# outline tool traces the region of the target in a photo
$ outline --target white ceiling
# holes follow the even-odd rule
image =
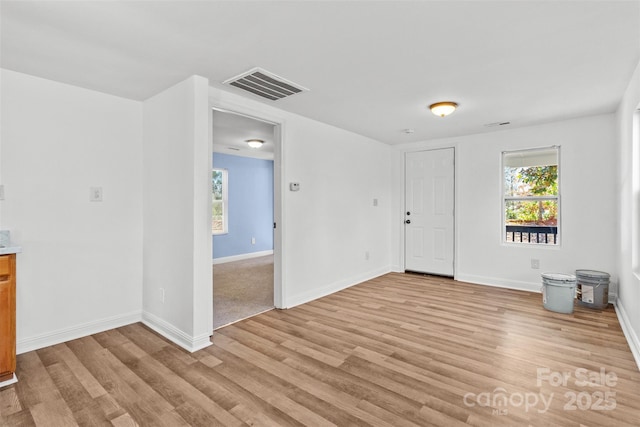
[[[104,1],[1,1],[1,67],[141,101],[194,74],[206,76],[212,86],[223,88],[221,81],[258,66],[308,88],[309,92],[266,103],[392,144],[489,131],[483,124],[510,121],[511,127],[614,111],[640,57],[640,1],[376,1],[255,1]],[[443,120],[431,115],[424,106],[444,99],[459,102],[460,110]],[[405,128],[415,129],[413,135],[401,132]]]
[[[272,124],[236,114],[214,110],[213,113],[212,137],[213,141],[213,151],[218,153],[264,159],[274,159],[274,125]],[[262,147],[255,149],[249,147],[246,142],[249,139],[260,139],[265,142]]]

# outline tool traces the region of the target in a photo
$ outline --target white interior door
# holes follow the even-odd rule
[[[454,148],[447,148],[420,152],[406,153],[405,166],[405,270],[449,276],[453,276],[454,270]]]

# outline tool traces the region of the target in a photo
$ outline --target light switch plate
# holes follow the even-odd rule
[[[90,187],[90,195],[89,200],[92,202],[100,202],[102,201],[103,195],[102,187]]]

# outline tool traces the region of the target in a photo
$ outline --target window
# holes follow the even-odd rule
[[[228,232],[228,175],[227,170],[214,168],[212,171],[212,234],[223,234]]]
[[[548,147],[548,148],[503,152],[502,164],[503,170],[503,241],[510,243],[519,243],[553,245],[559,244],[560,195],[559,190],[559,147]]]

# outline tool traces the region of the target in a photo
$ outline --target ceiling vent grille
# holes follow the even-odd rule
[[[508,125],[511,123],[508,121],[504,122],[498,122],[490,123],[483,125],[486,127],[495,127]]]
[[[223,84],[230,85],[235,87],[252,93],[255,95],[274,101],[309,90],[301,86],[276,75],[260,68],[254,68],[248,71],[224,81]]]

